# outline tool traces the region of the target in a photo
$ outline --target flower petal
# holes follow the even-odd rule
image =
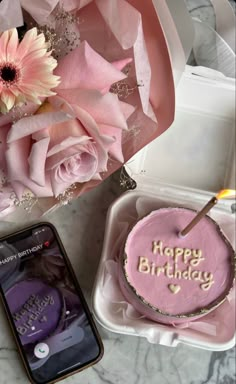
[[[27,55],[32,48],[32,46],[37,36],[37,29],[35,28],[33,28],[26,32],[23,39],[19,45],[17,50],[15,60],[19,61]]]
[[[15,28],[9,31],[9,39],[6,50],[7,61],[13,61],[14,63],[16,53],[18,46],[19,42],[18,38],[18,34],[16,28]]]
[[[31,145],[31,140],[30,136],[28,136],[16,141],[10,143],[8,148],[6,151],[6,159],[9,179],[19,199],[20,199],[23,192],[25,188],[30,189],[36,196],[41,197],[46,197],[53,196],[51,185],[48,175],[46,176],[45,187],[42,187],[35,183],[29,178],[28,159],[28,155],[30,151]]]
[[[99,132],[99,127],[96,122],[94,118],[86,111],[79,107],[75,105],[73,105],[74,111],[76,114],[77,119],[81,122],[85,129],[98,145],[100,145],[104,148],[105,148],[110,145],[110,143],[114,142],[114,138],[106,136],[101,134],[100,130]]]
[[[50,149],[56,145],[61,143],[69,137],[75,137],[75,138],[87,136],[87,134],[82,124],[76,119],[71,119],[67,121],[62,123],[54,124],[53,125],[49,127],[50,143]]]
[[[122,163],[124,162],[124,157],[123,157],[121,141],[122,137],[122,131],[119,129],[112,126],[105,125],[99,124],[99,127],[102,134],[105,135],[112,137],[115,139],[114,143],[111,143],[110,147],[109,148],[109,152],[112,157]]]
[[[3,92],[2,90],[1,97],[2,101],[5,105],[7,110],[13,109],[11,108],[14,106],[15,100],[15,96],[9,91],[11,90],[4,90]]]
[[[75,156],[79,153],[84,151],[83,150],[84,146],[90,142],[89,138],[77,138],[77,143],[71,146],[68,146],[68,143],[63,143],[60,145],[56,146],[50,151],[49,152],[46,164],[46,170],[50,170],[61,163],[62,159],[67,159],[73,156]]]
[[[77,137],[68,137],[57,145],[56,145],[49,150],[47,154],[47,157],[57,154],[57,153],[74,146],[80,145],[90,141],[91,139],[91,137],[85,136],[79,136]]]
[[[63,158],[61,160],[62,168],[60,165],[52,170],[51,173],[52,188],[55,196],[61,193],[72,184],[76,182],[81,183],[87,182],[93,178],[96,174],[97,169],[98,165],[97,155],[92,146],[86,150],[86,145],[79,154],[80,159],[77,170],[70,175],[69,171],[64,171],[65,164],[67,160]]]
[[[48,127],[51,125],[62,122],[65,122],[71,119],[71,116],[63,112],[59,111],[57,112],[50,112],[36,115],[24,118],[20,120],[13,124],[7,139],[8,143],[14,142],[14,141],[32,134],[38,131]]]
[[[6,31],[1,34],[0,35],[0,61],[7,61],[7,46],[9,39],[10,34],[10,30]]]
[[[22,116],[34,114],[37,111],[38,107],[38,106],[32,103],[28,102],[27,104],[21,107],[18,107],[14,108],[14,111],[10,111],[9,113],[5,114],[0,114],[0,127],[1,127],[6,124],[11,123],[16,119],[16,116]]]
[[[127,129],[126,120],[122,111],[119,99],[115,94],[109,93],[103,95],[99,92],[94,90],[88,90],[72,89],[68,90],[62,89],[64,90],[58,90],[58,94],[71,104],[77,105],[91,115],[97,123],[101,123],[115,126],[121,129]]]
[[[45,166],[48,148],[50,140],[50,138],[46,138],[32,144],[32,147],[30,155],[28,159],[29,167],[29,175],[32,181],[33,181],[40,186],[44,187],[45,185]]]
[[[98,158],[98,172],[102,172],[107,170],[108,153],[108,149],[114,141],[112,137],[104,135],[102,135],[100,131],[98,126],[93,118],[87,112],[82,109],[78,107],[74,106],[74,109],[77,115],[77,117],[81,122],[84,126],[86,130],[94,139],[96,143],[96,146]]]

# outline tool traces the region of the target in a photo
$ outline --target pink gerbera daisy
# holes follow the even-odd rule
[[[53,71],[57,65],[57,61],[53,58],[48,50],[48,46],[42,33],[37,34],[37,29],[33,28],[26,33],[22,41],[19,42],[17,30],[13,29],[3,32],[0,36],[0,112],[5,113],[11,110],[15,105],[20,105],[28,100],[36,104],[41,104],[40,97],[48,97],[56,94],[50,90],[56,87],[59,83],[60,77],[53,75]]]

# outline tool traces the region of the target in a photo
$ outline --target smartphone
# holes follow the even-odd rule
[[[103,346],[97,330],[61,241],[54,226],[48,223],[41,223],[0,239],[0,291],[5,309],[30,381],[37,384],[47,384],[55,382],[94,364],[100,360],[103,354]]]

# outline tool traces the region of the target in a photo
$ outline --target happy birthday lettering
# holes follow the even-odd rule
[[[35,321],[39,320],[40,322],[44,322],[47,320],[45,316],[42,316],[42,312],[44,311],[46,307],[50,305],[54,305],[54,299],[52,295],[47,295],[42,298],[36,295],[32,294],[22,307],[20,311],[14,313],[13,316],[14,321],[17,322],[22,320],[24,316],[27,316],[27,318],[22,325],[18,326],[17,330],[22,337],[33,325]]]
[[[9,256],[0,260],[0,266],[8,263],[14,261],[12,260],[17,260],[17,258],[21,258],[28,255],[32,255],[31,254],[40,250],[43,248],[43,244],[40,244],[25,250],[16,254]]]
[[[157,254],[163,257],[163,256],[173,260],[173,265],[170,264],[169,259],[164,265],[160,266],[151,261],[146,257],[139,257],[138,270],[141,273],[148,274],[159,277],[162,273],[169,279],[181,279],[199,281],[200,283],[200,288],[205,291],[209,290],[214,283],[213,274],[209,272],[197,270],[193,268],[197,266],[204,260],[205,260],[202,256],[202,251],[198,249],[192,249],[175,247],[175,248],[168,247],[164,247],[162,241],[153,241],[152,246],[152,250],[153,254]],[[182,270],[178,269],[178,264],[181,260],[186,266],[186,269]]]

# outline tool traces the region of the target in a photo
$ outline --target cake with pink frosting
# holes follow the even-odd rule
[[[225,301],[234,284],[235,254],[231,245],[219,227],[210,217],[206,216],[183,238],[178,235],[193,218],[197,214],[193,210],[182,208],[163,208],[153,212],[136,223],[128,235],[120,264],[119,280],[122,291],[125,297],[134,307],[139,312],[152,320],[168,324],[175,324],[196,319],[214,309]]]

